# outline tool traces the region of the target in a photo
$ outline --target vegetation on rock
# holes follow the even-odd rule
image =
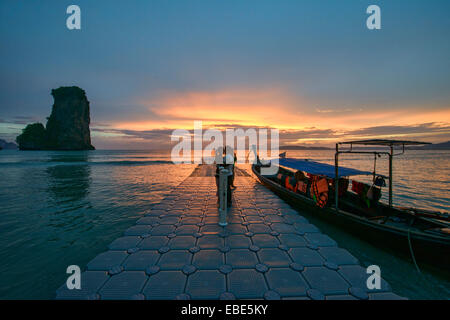
[[[38,150],[45,149],[47,145],[46,140],[46,130],[44,126],[40,123],[28,124],[22,131],[22,134],[17,137],[16,140],[21,150]]]

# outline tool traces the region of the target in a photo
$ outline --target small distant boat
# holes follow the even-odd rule
[[[336,144],[335,166],[318,162],[289,158],[279,158],[279,174],[267,176],[261,174],[261,169],[263,165],[260,161],[252,166],[253,172],[261,182],[283,198],[309,213],[338,226],[368,241],[377,246],[404,253],[411,257],[417,268],[423,263],[443,271],[449,276],[450,264],[450,218],[448,213],[413,208],[397,207],[392,206],[392,162],[394,155],[394,147],[402,146],[404,152],[407,145],[427,144],[422,142],[390,140],[365,140],[359,141],[344,142]],[[350,168],[339,167],[339,155],[345,153],[374,154],[374,172],[362,171]],[[376,174],[376,158],[382,155],[389,155],[389,178]],[[356,181],[352,181],[352,190],[357,192],[351,192],[347,190],[350,183],[348,177],[358,175],[373,175],[373,185],[362,184]],[[390,148],[390,152],[377,151],[354,150],[352,145],[377,146],[386,146]],[[389,204],[378,201],[381,197],[381,188],[385,186],[385,179],[389,180]],[[340,145],[350,145],[346,150],[339,150]]]

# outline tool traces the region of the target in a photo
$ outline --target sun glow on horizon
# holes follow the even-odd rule
[[[211,128],[222,130],[229,128],[276,128],[280,130],[280,138],[285,140],[279,143],[286,145],[305,144],[329,145],[341,139],[380,138],[399,138],[420,139],[425,138],[445,140],[450,134],[450,110],[444,107],[427,110],[420,106],[410,105],[407,113],[404,106],[375,106],[368,104],[364,107],[353,107],[319,108],[325,103],[318,101],[310,101],[292,94],[288,90],[275,87],[267,89],[233,89],[218,91],[165,92],[153,98],[139,99],[136,102],[149,112],[149,118],[120,121],[111,123],[112,135],[126,137],[129,131],[141,133],[156,131],[165,132],[177,129],[193,130],[194,121],[202,121],[204,130]],[[412,130],[394,130],[390,132],[389,127],[412,127]],[[134,139],[146,139],[138,136]]]

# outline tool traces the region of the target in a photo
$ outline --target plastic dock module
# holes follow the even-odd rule
[[[156,205],[132,227],[125,231],[123,237],[117,239],[109,245],[109,250],[100,254],[87,264],[86,269],[81,275],[81,289],[68,289],[64,283],[57,291],[56,299],[343,299],[403,299],[393,293],[385,281],[381,280],[381,290],[368,290],[366,284],[368,275],[357,259],[344,249],[338,247],[335,241],[321,232],[297,211],[293,209],[243,170],[236,168],[235,189],[232,195],[232,206],[228,211],[226,227],[219,226],[219,215],[213,166],[199,165],[190,176],[170,193],[166,198]]]

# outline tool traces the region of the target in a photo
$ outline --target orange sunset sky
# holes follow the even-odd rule
[[[91,130],[93,143],[97,149],[158,149],[170,146],[170,133],[175,129],[184,128],[193,131],[193,121],[201,120],[205,129],[211,127],[222,129],[256,127],[280,129],[280,145],[310,144],[329,147],[337,141],[352,139],[389,138],[443,142],[450,141],[450,43],[448,39],[450,1],[378,1],[382,14],[382,30],[368,30],[366,25],[368,1],[258,1],[257,5],[250,1],[143,1],[133,7],[124,3],[80,0],[78,4],[84,11],[82,30],[70,31],[64,25],[65,6],[51,3],[11,2],[1,7],[2,49],[0,53],[0,138],[13,141],[27,123],[38,121],[45,124],[53,103],[50,93],[52,88],[76,85],[84,89],[91,104]],[[40,17],[39,27],[35,23],[35,17]]]

